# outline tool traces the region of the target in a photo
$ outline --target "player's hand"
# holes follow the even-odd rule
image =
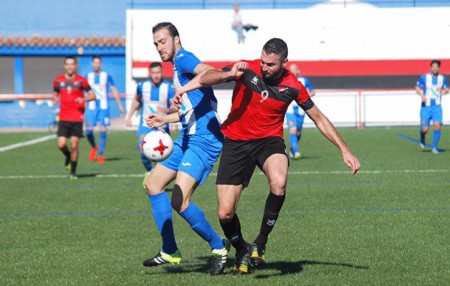
[[[84,102],[84,98],[80,97],[77,97],[75,100],[76,103],[81,104]]]
[[[174,108],[175,110],[179,110],[181,107],[182,103],[182,99],[183,93],[181,93],[181,89],[175,89],[175,95],[172,102],[172,106],[171,109]]]
[[[159,127],[163,126],[163,125],[167,123],[164,120],[164,118],[165,116],[157,114],[150,114],[145,120],[147,125],[152,128]]]
[[[423,103],[426,103],[426,99],[425,95],[421,94],[421,99]]]
[[[127,125],[125,126],[131,127],[132,126],[132,122],[131,117],[129,118],[127,118],[125,124]]]
[[[245,70],[248,69],[248,63],[244,62],[236,62],[233,66],[231,70],[230,69],[230,74],[235,77],[239,77],[242,76]]]
[[[352,175],[355,175],[359,170],[361,166],[359,160],[350,152],[346,152],[348,153],[343,153],[343,160],[346,165],[352,170]]]

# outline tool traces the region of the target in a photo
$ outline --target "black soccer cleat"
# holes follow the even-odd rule
[[[251,250],[250,261],[253,266],[257,267],[261,267],[266,264],[265,259],[266,259],[265,254],[265,246],[259,246],[255,243],[254,242],[251,246]]]
[[[222,274],[226,266],[228,255],[230,248],[230,244],[227,239],[226,241],[225,239],[223,240],[224,248],[222,249],[216,249],[212,251],[212,261],[211,266],[210,275],[218,275]]]
[[[143,263],[144,266],[149,267],[153,267],[165,264],[172,264],[170,265],[180,264],[182,260],[181,252],[178,249],[175,253],[171,254],[167,254],[161,251],[157,255],[152,258],[146,259]]]
[[[235,265],[232,271],[233,275],[240,275],[247,274],[249,273],[250,261],[251,245],[247,243],[247,245],[242,249],[236,251],[235,260]]]

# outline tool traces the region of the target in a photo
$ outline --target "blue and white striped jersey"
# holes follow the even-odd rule
[[[157,114],[158,106],[166,108],[169,108],[170,104],[170,100],[174,97],[174,91],[171,83],[165,80],[162,80],[161,84],[158,86],[153,85],[151,79],[147,79],[142,81],[138,83],[136,95],[141,101],[140,125],[148,127],[144,120],[146,118],[151,114]]]
[[[442,92],[443,88],[448,88],[446,77],[440,74],[434,77],[432,73],[428,73],[421,76],[417,82],[415,86],[422,89],[424,94],[426,98],[425,106],[441,105]]]
[[[203,88],[187,92],[182,98],[182,104],[179,112],[182,125],[182,135],[190,135],[195,134],[199,135],[210,134],[220,134],[220,120],[217,111],[217,100],[211,87],[205,87]],[[197,65],[201,63],[199,59],[193,54],[181,48],[177,53],[174,59],[174,87],[178,88],[188,83],[195,75],[194,71]]]
[[[114,85],[113,79],[107,72],[103,71],[96,73],[94,71],[87,73],[86,77],[92,90],[93,90],[96,95],[97,99],[95,101],[91,101],[87,103],[87,110],[94,110],[98,109],[107,110],[109,107],[108,101],[108,97],[109,87]]]

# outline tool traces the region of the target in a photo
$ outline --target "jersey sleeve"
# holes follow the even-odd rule
[[[419,79],[416,84],[416,87],[423,88],[425,87],[425,75],[422,75]]]
[[[114,84],[113,77],[112,79],[111,75],[108,74],[107,79],[107,85],[110,86],[115,86]]]
[[[136,95],[140,100],[142,97],[142,82],[141,82],[139,83],[138,83],[136,91]]]
[[[86,78],[83,77],[82,80],[83,85],[83,89],[87,92],[91,90],[91,88]]]
[[[448,84],[447,79],[444,75],[443,78],[443,86],[444,88],[448,88]]]
[[[178,63],[178,68],[180,69],[181,73],[186,73],[195,74],[194,71],[195,69],[201,62],[196,56],[191,53],[186,53],[185,56],[179,58]]]
[[[60,91],[59,84],[59,83],[56,78],[55,78],[53,82],[53,90],[54,92],[58,92]]]
[[[308,110],[314,106],[314,103],[310,97],[308,92],[305,86],[299,82],[300,87],[299,92],[299,93],[295,99],[295,100],[300,107],[304,110]]]

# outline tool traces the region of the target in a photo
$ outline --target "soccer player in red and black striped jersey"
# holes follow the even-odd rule
[[[288,50],[286,43],[278,38],[272,38],[263,47],[260,60],[237,62],[231,67],[221,70],[209,70],[200,74],[176,92],[175,105],[179,106],[180,99],[183,93],[193,89],[221,83],[232,80],[236,81],[233,93],[231,110],[221,129],[226,138],[225,139],[217,176],[218,216],[225,235],[236,249],[236,263],[233,272],[237,274],[247,274],[249,261],[256,266],[265,264],[265,245],[277,219],[285,198],[289,163],[283,138],[283,122],[285,113],[290,103],[294,100],[306,112],[326,138],[336,145],[342,153],[344,162],[355,175],[360,167],[359,161],[352,153],[334,126],[312,101],[306,89],[291,72],[286,69]],[[236,210],[242,190],[247,187],[256,166],[260,168],[268,178],[270,190],[266,203],[259,235],[251,245],[244,240]]]
[[[85,108],[85,102],[97,99],[96,95],[91,89],[86,79],[76,73],[77,69],[77,62],[74,57],[69,56],[64,59],[64,67],[65,73],[56,77],[53,82],[53,98],[54,104],[60,102],[60,108],[57,135],[57,143],[58,147],[65,156],[65,167],[70,170],[70,179],[77,179],[76,173],[78,154],[78,150],[79,138],[83,137],[83,124]],[[70,138],[70,151],[67,147],[67,138]],[[85,98],[85,92],[88,92],[88,96]]]

